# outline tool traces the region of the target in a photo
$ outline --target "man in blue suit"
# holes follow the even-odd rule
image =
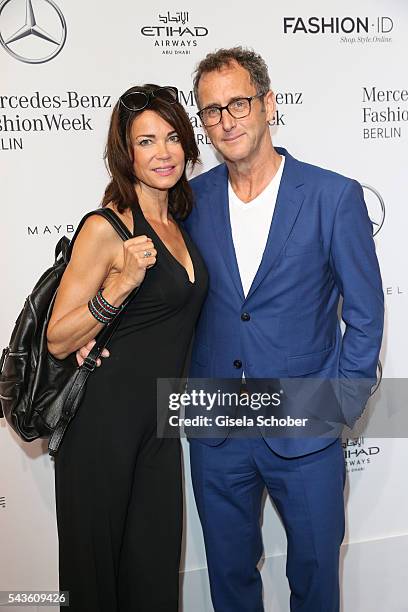
[[[199,116],[213,145],[226,162],[192,180],[196,206],[185,224],[209,268],[209,292],[198,325],[193,348],[191,378],[260,379],[302,377],[330,378],[347,381],[375,379],[383,326],[383,294],[371,227],[361,187],[356,181],[294,159],[285,149],[273,148],[269,128],[275,114],[275,103],[265,62],[258,54],[240,47],[211,53],[198,65],[194,83]],[[267,488],[281,518],[287,534],[287,575],[291,589],[290,610],[302,612],[339,612],[339,551],[344,533],[344,460],[339,437],[308,437],[292,439],[276,437],[237,438],[226,434],[216,439],[190,439],[193,487],[205,539],[213,605],[216,612],[262,612],[262,582],[257,567],[262,551],[260,518],[263,490]],[[351,425],[361,415],[353,403],[343,405],[344,421]],[[337,314],[340,295],[343,299],[342,317],[346,327],[342,338]]]

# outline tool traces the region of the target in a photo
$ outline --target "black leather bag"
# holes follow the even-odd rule
[[[65,359],[57,360],[48,352],[46,334],[57,290],[70,258],[74,241],[86,219],[93,214],[98,214],[108,220],[123,240],[131,239],[132,235],[116,214],[112,210],[105,208],[90,212],[81,221],[71,242],[65,236],[56,244],[54,265],[45,271],[26,300],[17,320],[8,347],[3,350],[0,365],[0,418],[4,416],[10,425],[24,441],[32,441],[38,438],[50,438],[48,447],[50,455],[56,455],[63,436],[69,424],[74,417],[82,399],[88,377],[96,366],[96,361],[109,342],[117,326],[125,308],[97,336],[95,345],[82,366],[78,366],[74,353]],[[124,304],[125,307],[135,294],[136,290],[129,295]]]

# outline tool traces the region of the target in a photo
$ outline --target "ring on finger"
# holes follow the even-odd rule
[[[146,249],[143,253],[143,257],[146,258],[150,257],[152,255],[151,251],[147,250]]]

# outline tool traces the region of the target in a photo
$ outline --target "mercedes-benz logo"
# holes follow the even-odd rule
[[[373,236],[377,235],[381,229],[384,223],[385,217],[385,204],[383,199],[381,195],[375,188],[371,186],[366,184],[362,184],[363,190],[364,190],[365,200],[367,207],[370,219],[373,225]]]
[[[48,62],[60,53],[66,41],[67,28],[65,19],[60,9],[53,0],[3,0],[0,4],[0,42],[4,49],[14,58],[25,63],[36,64]],[[24,6],[25,1],[25,21],[23,24]]]

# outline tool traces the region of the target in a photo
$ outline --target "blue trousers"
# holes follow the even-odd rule
[[[266,486],[282,520],[287,536],[287,558],[286,573],[291,590],[290,607],[291,612],[339,612],[339,549],[344,536],[344,501],[345,463],[340,439],[319,451],[296,458],[283,458],[272,451],[262,437],[253,439],[229,438],[218,446],[210,446],[196,440],[190,440],[191,469],[195,497],[204,535],[212,599],[215,612],[263,612],[262,583],[257,566],[263,551],[260,523],[262,496]]]

